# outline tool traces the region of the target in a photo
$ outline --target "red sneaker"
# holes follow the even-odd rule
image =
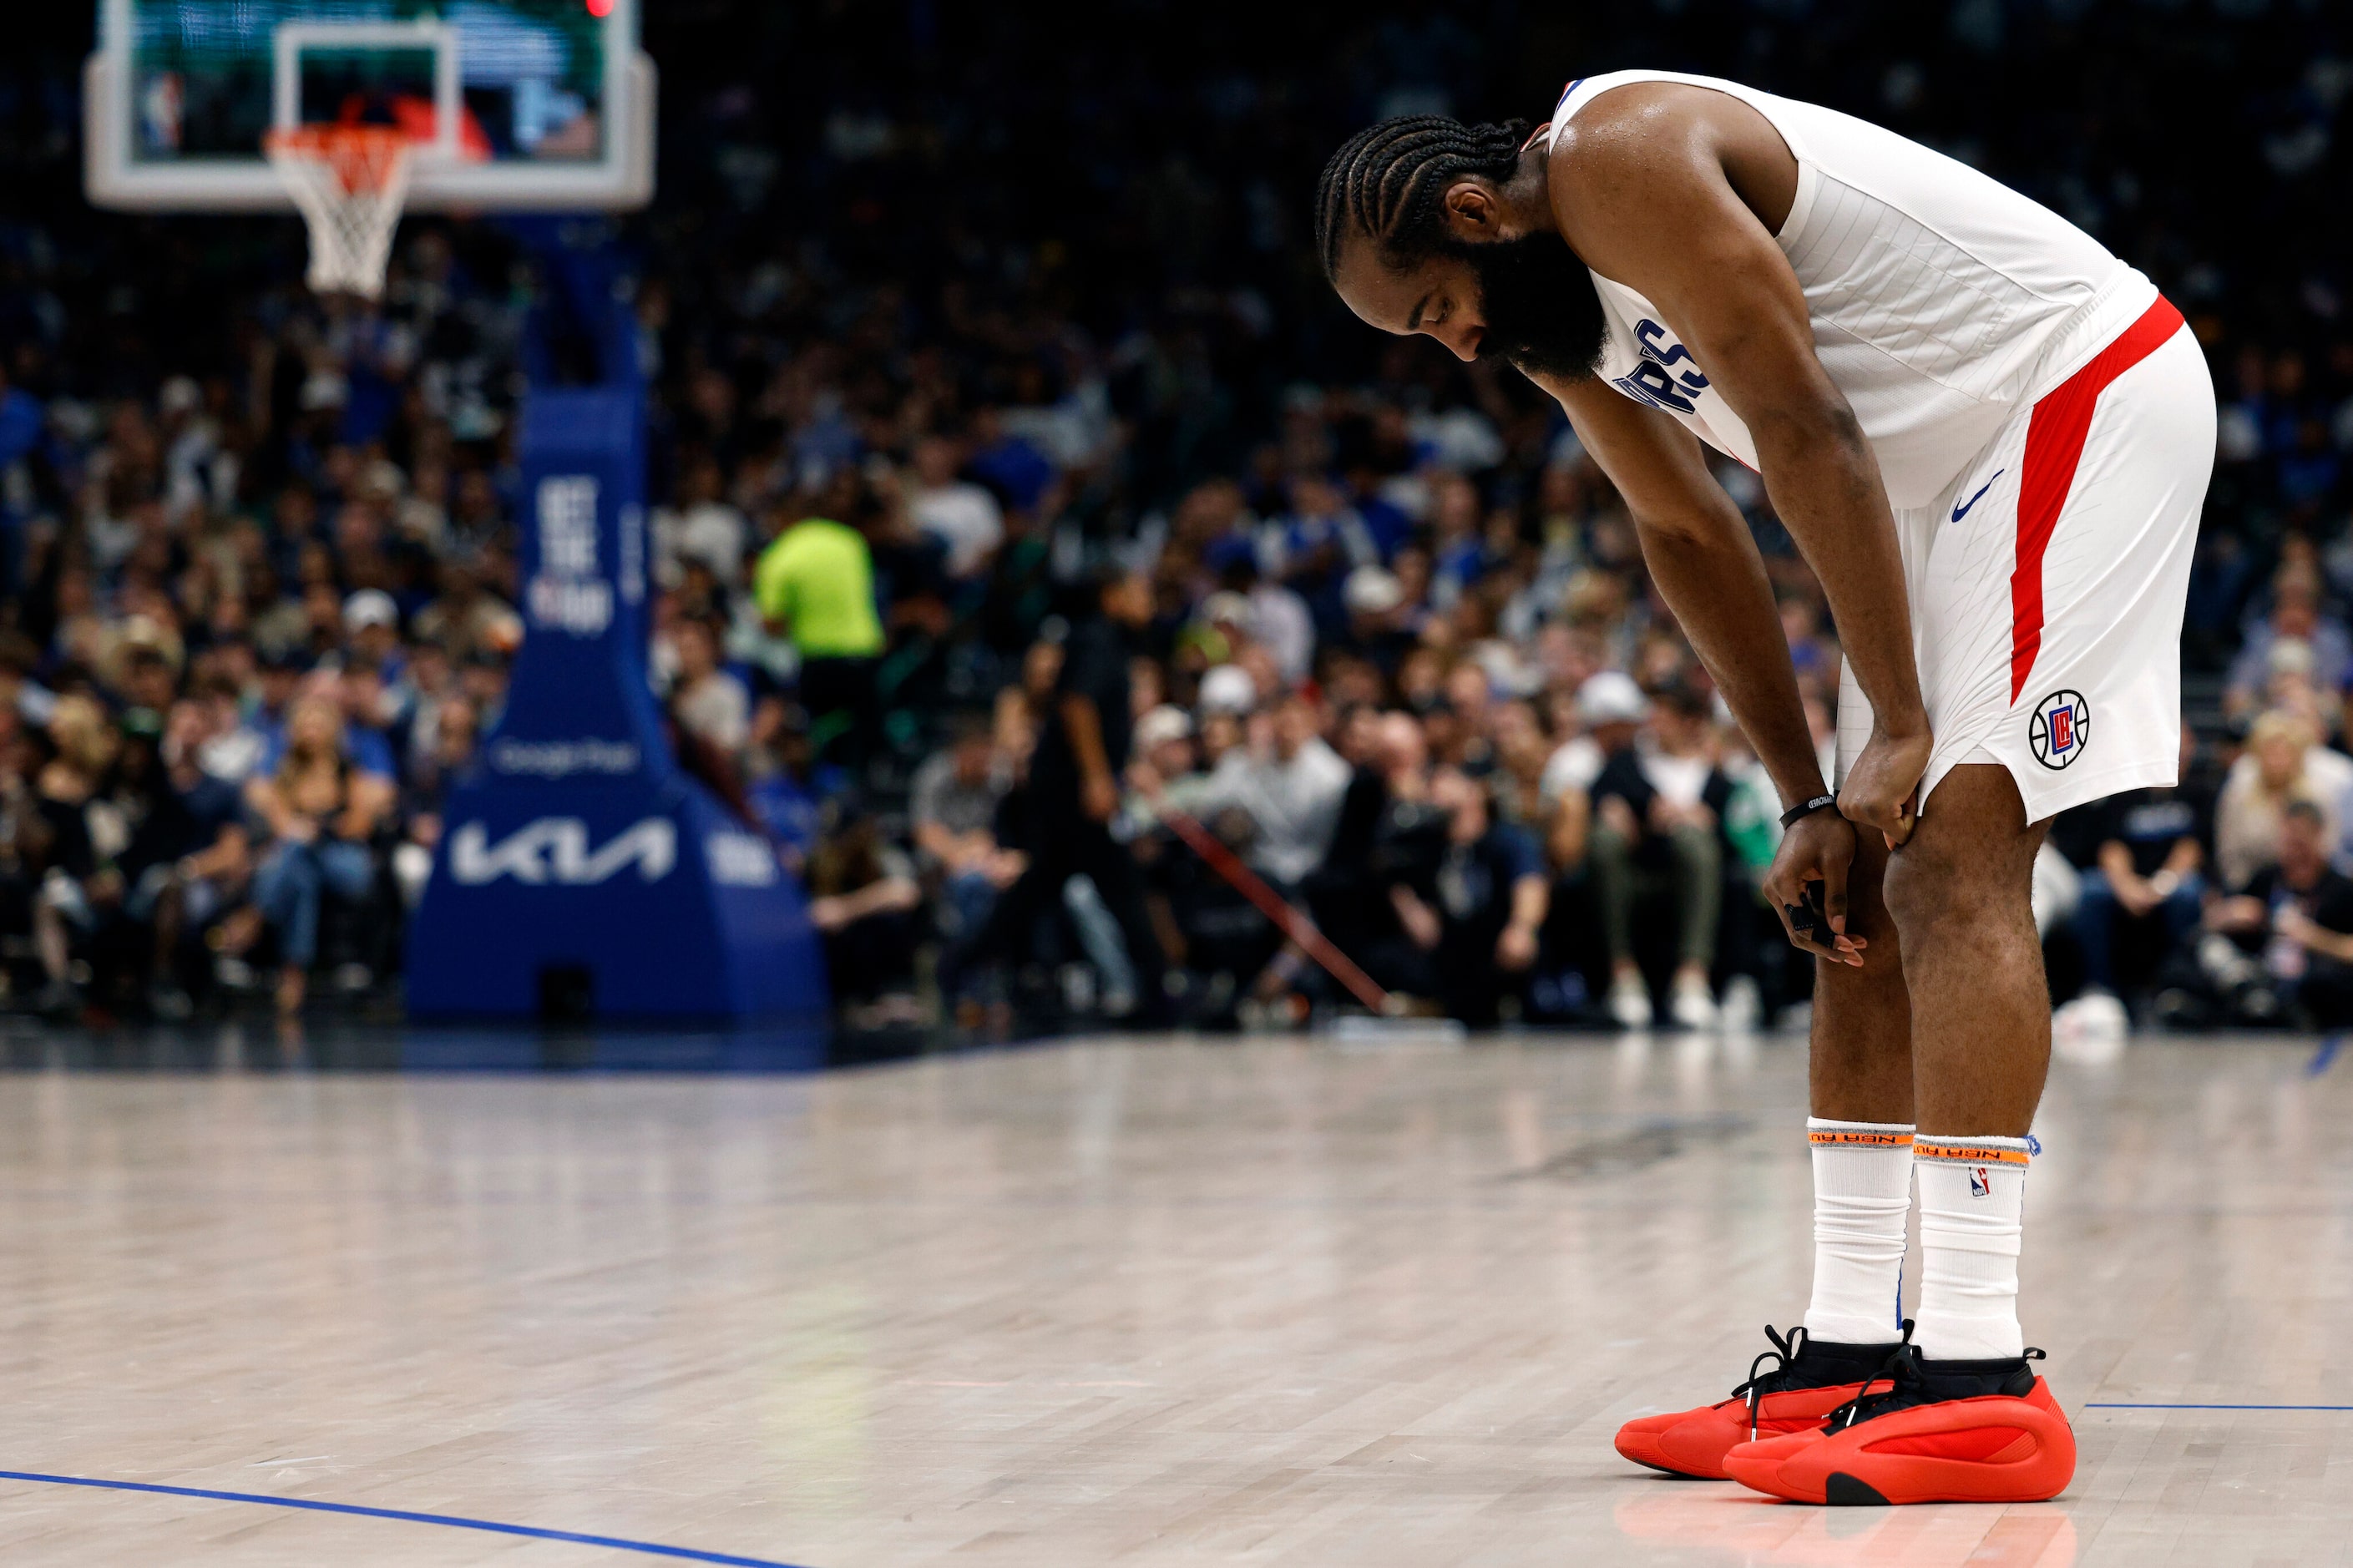
[[[1865,1382],[1883,1370],[1894,1343],[1869,1345],[1812,1341],[1799,1326],[1785,1336],[1768,1326],[1766,1331],[1775,1346],[1752,1361],[1749,1379],[1734,1389],[1729,1399],[1691,1410],[1638,1417],[1622,1426],[1614,1440],[1617,1450],[1630,1460],[1667,1473],[1713,1479],[1727,1479],[1722,1463],[1728,1449],[1754,1439],[1814,1429],[1862,1392]],[[1761,1363],[1768,1358],[1779,1363],[1774,1370],[1760,1373]]]
[[[1983,1361],[1927,1361],[1908,1344],[1890,1358],[1879,1389],[1858,1398],[1820,1428],[1741,1444],[1725,1457],[1727,1476],[1754,1489],[1788,1500],[1818,1504],[1879,1505],[1931,1502],[2031,1502],[2056,1497],[2073,1478],[2077,1455],[2071,1427],[2045,1382],[2030,1369],[2043,1352],[2030,1349],[2022,1357]]]

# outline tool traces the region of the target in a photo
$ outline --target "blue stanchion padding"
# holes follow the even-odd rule
[[[648,589],[642,395],[626,385],[533,392],[522,425],[522,605],[525,632],[505,708],[473,774],[452,793],[432,876],[409,942],[408,1008],[417,1017],[530,1017],[554,994],[579,996],[599,1018],[822,1018],[827,1004],[821,953],[800,893],[766,844],[676,766],[646,679]]]

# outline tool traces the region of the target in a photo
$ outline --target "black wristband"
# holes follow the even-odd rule
[[[1785,830],[1800,819],[1816,812],[1835,805],[1837,797],[1834,793],[1816,796],[1784,812],[1778,819]]]

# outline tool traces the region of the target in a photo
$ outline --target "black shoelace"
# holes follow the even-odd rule
[[[1935,1396],[1929,1392],[1918,1349],[1910,1342],[1915,1321],[1903,1321],[1903,1337],[1877,1374],[1866,1382],[1855,1398],[1838,1407],[1829,1416],[1826,1430],[1838,1431],[1890,1412],[1929,1402]],[[2022,1361],[2038,1361],[2048,1359],[2042,1348],[2027,1347],[2022,1353]],[[1889,1385],[1874,1394],[1873,1385],[1883,1381]]]
[[[1731,1396],[1746,1398],[1750,1420],[1750,1440],[1755,1441],[1758,1434],[1759,1407],[1765,1393],[1778,1392],[1791,1366],[1802,1353],[1808,1332],[1802,1325],[1793,1327],[1786,1337],[1768,1324],[1764,1330],[1775,1348],[1759,1353],[1752,1362],[1748,1378],[1731,1391]],[[1767,1359],[1777,1363],[1771,1371],[1759,1373]]]
[[[1855,1397],[1832,1411],[1825,1426],[1828,1430],[1840,1430],[1887,1408],[1899,1393],[1919,1383],[1918,1354],[1911,1343],[1915,1320],[1901,1320],[1901,1338],[1877,1373],[1865,1381]],[[1873,1385],[1883,1380],[1890,1385],[1884,1392],[1873,1394]]]

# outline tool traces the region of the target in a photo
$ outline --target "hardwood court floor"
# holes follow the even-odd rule
[[[855,1568],[1266,1563],[1314,1568],[1593,1563],[2283,1564],[2353,1560],[2353,1064],[2315,1073],[2312,1042],[2137,1043],[2115,1068],[2055,1069],[2029,1197],[2028,1328],[2079,1428],[2082,1469],[2060,1502],[2016,1509],[1810,1510],[1632,1469],[1608,1445],[1627,1415],[1720,1394],[1804,1301],[1809,1206],[1799,1046],[1692,1038],[1347,1048],[1302,1042],[1079,1044],[808,1079],[16,1075],[0,1079],[0,1563],[563,1567],[672,1560]],[[59,1484],[70,1477],[445,1517],[431,1521]],[[575,1537],[486,1532],[483,1521]]]

